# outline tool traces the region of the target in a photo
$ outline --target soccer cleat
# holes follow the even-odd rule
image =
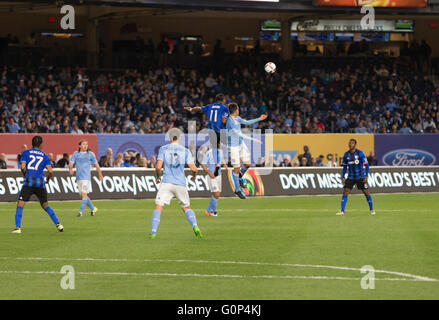
[[[217,216],[217,212],[205,212],[205,215],[208,216]]]
[[[246,197],[244,193],[243,194],[242,190],[237,190],[239,191],[235,191],[235,194],[241,199],[246,199]]]
[[[346,214],[342,211],[337,213],[335,214],[337,215],[342,215]]]
[[[371,215],[375,215],[377,213],[373,210],[371,210],[370,213]]]
[[[77,216],[78,217],[82,217],[83,213],[81,212],[79,212]]]
[[[63,227],[61,224],[58,224],[56,225],[58,232],[63,232],[64,228]]]
[[[197,227],[199,226],[195,226],[193,229],[195,234],[197,238],[201,238],[203,237],[199,228]]]
[[[93,216],[98,212],[98,208],[96,206],[91,212],[91,216]]]
[[[149,237],[149,239],[155,239],[156,238],[156,234],[154,233],[155,234],[150,234]]]
[[[16,228],[10,233],[17,234],[21,234],[22,233],[21,228]]]
[[[219,173],[220,166],[217,165],[214,172],[214,176],[216,177],[220,174]]]

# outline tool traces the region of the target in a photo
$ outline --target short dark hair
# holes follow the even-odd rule
[[[215,98],[215,102],[220,102],[225,100],[225,98],[224,94],[220,93],[216,95]]]
[[[354,140],[353,138],[349,140],[351,142],[352,140],[355,144],[356,146],[357,142],[355,138]]]
[[[32,147],[37,148],[41,146],[43,142],[43,140],[41,136],[34,136],[32,139]]]
[[[238,104],[235,102],[233,102],[228,105],[229,109],[229,114],[233,114],[238,108]]]

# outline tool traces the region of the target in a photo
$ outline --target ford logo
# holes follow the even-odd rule
[[[428,152],[423,150],[413,149],[400,149],[389,152],[383,156],[383,161],[385,165],[392,166],[420,166],[433,165],[436,161],[436,157],[432,154]]]

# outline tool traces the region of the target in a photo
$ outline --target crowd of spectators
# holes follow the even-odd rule
[[[27,133],[162,133],[173,127],[178,127],[186,132],[188,120],[197,120],[197,130],[207,127],[207,120],[204,114],[188,114],[184,106],[201,106],[212,102],[217,92],[224,92],[228,101],[237,101],[240,107],[240,115],[245,118],[254,118],[263,113],[268,113],[268,119],[253,128],[271,129],[276,133],[311,133],[334,132],[367,133],[405,133],[438,132],[439,118],[438,106],[439,90],[427,77],[414,72],[394,59],[380,60],[354,60],[350,63],[332,63],[325,56],[307,63],[305,59],[300,68],[301,73],[295,72],[295,61],[278,67],[278,72],[271,76],[244,61],[248,58],[237,56],[224,71],[213,72],[165,67],[145,70],[131,69],[119,72],[89,72],[82,68],[52,68],[43,60],[38,69],[23,71],[7,65],[0,69],[0,132]]]

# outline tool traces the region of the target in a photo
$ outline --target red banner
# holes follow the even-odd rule
[[[40,135],[43,139],[42,149],[46,154],[53,153],[53,159],[56,161],[62,157],[64,152],[70,155],[78,149],[78,144],[80,140],[84,139],[88,140],[90,149],[95,152],[97,157],[97,135],[93,134],[83,134],[79,135],[75,134],[20,134],[7,133],[3,134],[0,134],[0,153],[5,153],[8,168],[18,168],[17,155],[22,153],[22,146],[26,144],[27,148],[32,148],[32,138],[36,135]]]

